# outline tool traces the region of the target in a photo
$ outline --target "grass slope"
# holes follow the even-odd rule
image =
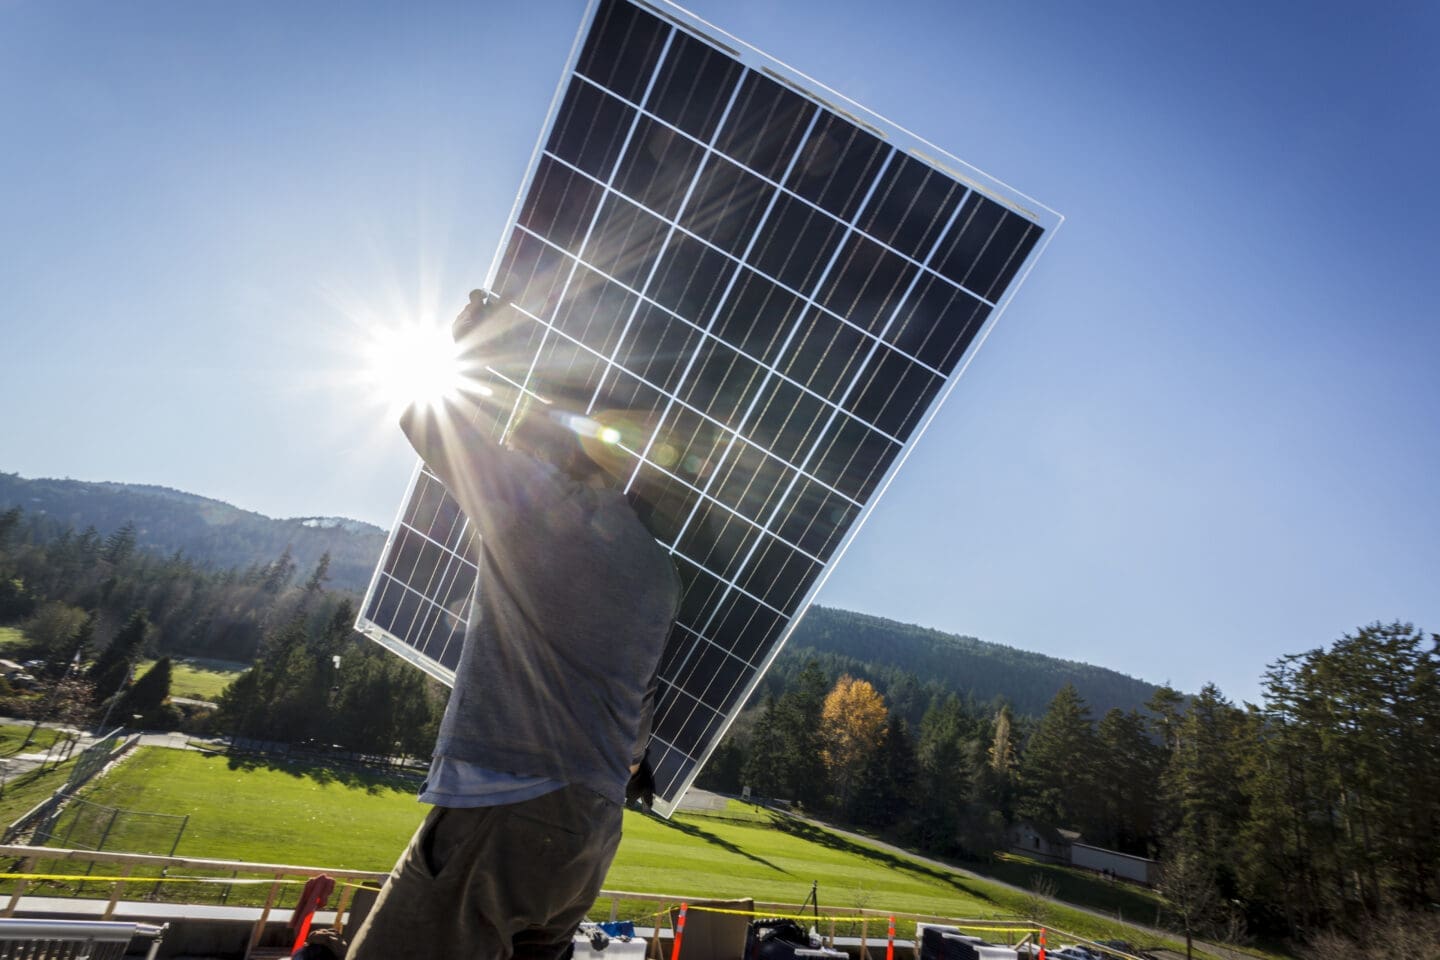
[[[142,748],[82,793],[84,799],[103,805],[190,817],[175,853],[182,856],[387,871],[426,810],[414,798],[414,787],[373,775],[252,764],[219,755],[162,748]],[[147,849],[130,852],[169,853],[165,850]]]
[[[5,776],[3,788],[0,792],[0,827],[7,826],[34,807],[66,782],[75,762],[71,760],[57,767],[49,767],[11,776]],[[42,753],[56,740],[56,732],[43,727],[36,731],[36,740],[22,751],[18,751],[30,729],[31,724],[2,724],[0,728],[0,756],[9,757],[18,752],[31,752]]]
[[[94,803],[190,817],[176,852],[187,856],[383,871],[388,871],[427,809],[414,800],[414,785],[370,774],[261,764],[191,751],[144,748],[95,783],[83,795]],[[722,815],[679,815],[669,822],[626,812],[624,841],[605,883],[609,889],[710,898],[751,897],[757,900],[798,903],[818,880],[823,913],[848,914],[857,906],[951,917],[1014,917],[1024,912],[1026,895],[1004,886],[915,861],[810,825],[733,805]],[[1049,923],[1091,937],[1118,936],[1143,943],[1151,940],[1117,924],[1065,907],[1052,907]],[[161,831],[133,852],[167,853],[174,834]],[[238,888],[230,903],[249,901],[259,888]],[[644,907],[626,908],[631,915],[643,915]]]
[[[10,757],[20,753],[45,753],[60,736],[58,731],[42,726],[34,730],[34,737],[27,746],[25,742],[33,727],[33,723],[0,724],[0,758]]]

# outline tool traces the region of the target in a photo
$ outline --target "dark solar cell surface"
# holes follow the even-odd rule
[[[497,398],[484,424],[498,439],[522,390],[563,397],[622,434],[611,468],[624,470],[637,510],[673,554],[685,587],[680,615],[664,657],[652,749],[661,811],[669,813],[770,661],[795,619],[1041,237],[1042,223],[905,150],[667,17],[627,0],[601,0],[552,120],[492,280],[509,320],[492,367]],[[466,521],[433,476],[419,473],[365,604],[360,629],[443,679],[457,662],[476,570]]]

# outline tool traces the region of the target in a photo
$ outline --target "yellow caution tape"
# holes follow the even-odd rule
[[[121,876],[53,874],[39,873],[12,873],[0,873],[0,880],[20,880],[110,883],[187,883],[241,885],[265,885],[269,884],[302,885],[308,882],[312,877],[304,877],[297,879],[202,877],[180,876],[171,875],[158,877],[141,875]],[[364,883],[335,879],[335,885],[339,887],[366,888]]]
[[[687,904],[688,910],[740,916],[789,919],[813,922],[853,922],[886,921],[888,917],[872,914],[868,915],[822,914],[817,918],[812,914],[788,914],[774,911],[746,910],[692,904]],[[1018,926],[1001,922],[993,923],[980,922],[976,923],[954,924],[958,929],[983,930],[990,932],[1007,932],[1028,933],[1039,929],[1037,925],[1030,924]]]

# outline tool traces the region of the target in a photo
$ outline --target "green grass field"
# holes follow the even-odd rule
[[[606,882],[606,888],[701,898],[751,897],[757,900],[796,904],[806,898],[812,882],[819,881],[822,913],[845,914],[857,907],[952,917],[983,918],[1015,917],[1024,911],[1026,895],[1001,885],[914,861],[812,826],[733,804],[721,815],[679,814],[669,822],[626,812],[624,841]],[[424,815],[412,785],[375,775],[262,764],[197,752],[146,747],[82,793],[93,803],[190,817],[175,852],[183,856],[379,871],[387,871]],[[1122,925],[1064,907],[1052,907],[1048,923],[1089,937],[1120,937],[1137,943],[1154,941]],[[160,823],[148,848],[134,852],[169,853],[175,825]],[[247,902],[263,895],[263,888],[236,888],[228,902]],[[621,911],[642,917],[647,908],[635,904]],[[195,887],[165,895],[193,899]]]
[[[223,660],[196,658],[173,658],[170,696],[215,702],[225,688],[242,673],[249,668],[249,664]],[[135,677],[143,675],[157,661],[144,659],[136,666]]]
[[[0,725],[0,757],[9,757],[18,753],[44,753],[60,735],[57,731],[44,727],[40,727],[34,731],[34,738],[28,746],[24,744],[32,728],[32,723],[9,723]]]
[[[0,793],[0,827],[10,824],[41,801],[67,780],[73,765],[73,759],[61,765],[58,769],[34,770],[26,773],[5,777],[3,789]],[[0,756],[8,757],[16,753],[30,729],[30,724],[2,724],[0,728]],[[54,731],[42,727],[36,731],[36,740],[22,752],[44,752],[54,741],[57,735]]]
[[[0,654],[25,642],[25,636],[18,628],[12,627],[0,627]]]

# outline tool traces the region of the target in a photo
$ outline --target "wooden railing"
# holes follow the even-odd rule
[[[132,900],[157,900],[161,886],[251,886],[266,892],[253,926],[251,945],[257,944],[273,914],[298,898],[301,884],[323,874],[336,881],[335,927],[344,930],[357,889],[379,887],[387,872],[199,858],[0,844],[0,859],[14,864],[0,871],[9,895],[0,909],[0,916],[13,917],[24,896],[46,896],[35,891],[38,884],[51,884],[53,894],[66,884],[109,886],[100,919],[111,920],[128,889]],[[698,911],[715,910],[766,916],[795,916],[833,945],[838,938],[858,939],[862,946],[884,948],[891,917],[899,924],[901,940],[913,941],[916,923],[949,925],[983,934],[988,941],[1013,946],[1034,943],[1041,928],[1019,918],[969,919],[855,907],[808,908],[798,904],[756,901],[747,911],[729,911],[707,904],[705,898],[669,893],[601,890],[591,918],[629,919],[654,938],[669,937],[675,911],[688,902]],[[174,918],[186,917],[186,906],[203,904],[207,898],[177,899],[173,893],[163,898],[174,907]],[[1051,929],[1051,934],[1084,944],[1084,938]],[[282,895],[286,886],[294,887],[294,896]],[[198,872],[214,876],[190,876]]]

